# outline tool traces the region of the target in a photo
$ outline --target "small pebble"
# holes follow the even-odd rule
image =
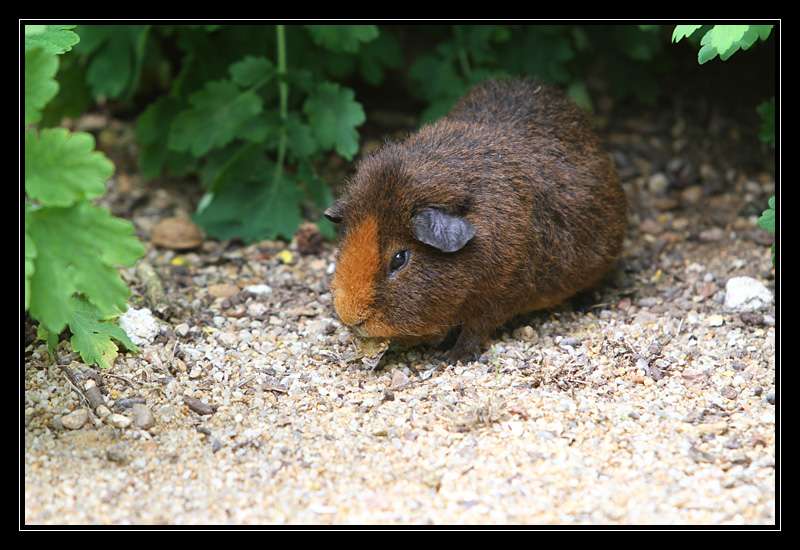
[[[252,285],[245,288],[246,291],[254,295],[261,296],[266,295],[272,293],[273,289],[269,286],[264,284],[259,284],[257,285]]]
[[[648,182],[648,187],[650,191],[656,194],[663,194],[667,189],[669,185],[669,180],[664,174],[659,172],[652,175]]]
[[[193,397],[188,396],[184,396],[183,399],[184,403],[193,411],[201,415],[209,415],[215,413],[216,407],[210,405],[200,400]]]
[[[109,461],[114,462],[120,464],[125,464],[129,461],[129,457],[124,444],[118,444],[108,448],[106,452],[106,457]]]
[[[724,318],[720,315],[716,314],[718,315],[713,315],[708,318],[707,320],[707,324],[712,327],[719,327],[723,325],[724,323]]]
[[[118,320],[120,328],[124,330],[134,344],[139,346],[143,346],[151,344],[159,332],[159,326],[157,321],[150,310],[146,308],[139,309],[129,308]]]
[[[124,429],[130,426],[132,422],[130,418],[121,414],[115,413],[108,416],[106,420],[109,423],[113,426],[120,429]]]
[[[774,390],[772,390],[768,392],[766,396],[766,400],[769,404],[774,405],[775,401],[775,395]]]
[[[705,242],[715,242],[719,241],[723,239],[725,235],[724,231],[720,227],[716,227],[699,232],[699,237],[700,241]]]
[[[88,421],[89,417],[88,410],[81,408],[61,417],[61,422],[64,428],[72,430],[80,429]]]
[[[735,277],[728,280],[725,290],[725,307],[729,310],[744,312],[757,310],[773,302],[773,297],[770,291],[764,284],[757,280],[750,277]]]
[[[393,371],[392,378],[390,388],[393,390],[397,390],[403,387],[409,383],[409,379],[404,372],[400,369],[396,369]]]
[[[136,427],[142,429],[147,430],[151,428],[155,425],[155,418],[151,411],[147,406],[140,404],[136,404],[132,407],[131,412],[133,415],[133,422]]]
[[[188,335],[190,328],[188,324],[186,323],[181,323],[175,327],[175,333],[179,336],[184,337]]]

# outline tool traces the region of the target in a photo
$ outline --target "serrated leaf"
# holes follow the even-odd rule
[[[719,55],[721,60],[725,61],[740,49],[747,49],[760,38],[765,39],[770,33],[763,27],[772,27],[770,26],[733,25],[714,25],[701,40],[701,48],[698,54],[698,63],[703,64]]]
[[[287,131],[288,149],[292,157],[296,159],[301,158],[307,158],[313,156],[318,150],[318,144],[314,137],[314,133],[312,129],[309,125],[303,123],[297,116],[292,113],[287,121]]]
[[[365,120],[365,115],[361,104],[354,99],[354,91],[348,88],[343,88],[336,83],[324,82],[318,86],[313,94],[306,99],[303,109],[308,117],[316,139],[320,146],[324,149],[335,149],[338,154],[349,160],[357,153],[359,136],[356,130]]]
[[[242,180],[232,181],[212,196],[206,207],[194,216],[194,220],[210,235],[219,239],[239,238],[248,243],[264,239],[274,239],[280,237],[290,239],[302,221],[299,208],[302,193],[290,175],[285,174],[277,181],[271,180],[273,170],[261,171],[261,179],[248,181]]]
[[[672,35],[672,42],[676,43],[686,37],[691,36],[694,32],[702,27],[702,25],[676,25]]]
[[[169,148],[178,151],[188,151],[198,158],[212,149],[225,146],[232,141],[243,126],[253,117],[262,111],[262,99],[252,91],[241,92],[233,82],[225,80],[207,83],[202,90],[191,95],[190,100],[191,108],[179,114],[171,126]]]
[[[53,54],[38,48],[25,51],[25,125],[37,122],[41,119],[41,112],[46,105],[57,94],[59,86],[54,77],[58,70],[58,58]]]
[[[241,87],[250,87],[262,81],[267,81],[273,77],[275,73],[274,65],[267,59],[263,57],[248,56],[230,67],[230,73],[234,82]]]
[[[91,93],[86,82],[86,69],[78,60],[77,56],[73,53],[58,57],[59,67],[56,76],[56,81],[58,85],[58,92],[52,100],[48,102],[42,113],[42,117],[39,122],[40,127],[47,127],[60,126],[64,117],[76,118],[87,111],[92,101]]]
[[[71,303],[73,314],[68,324],[72,335],[70,342],[74,350],[78,352],[85,364],[95,364],[104,369],[111,367],[118,353],[117,345],[111,339],[118,341],[129,350],[135,352],[139,349],[130,339],[123,329],[111,322],[105,322],[102,315],[93,305],[82,299],[73,296]]]
[[[59,334],[72,317],[71,297],[78,291],[98,308],[104,317],[122,313],[130,292],[116,270],[117,266],[132,265],[144,252],[144,248],[135,236],[133,225],[128,221],[113,217],[107,210],[84,201],[68,208],[45,207],[26,213],[26,228],[36,248],[35,270],[30,280],[30,298],[29,311],[47,330]]]
[[[68,206],[80,200],[96,198],[104,193],[106,181],[112,176],[114,168],[113,164],[101,153],[94,150],[95,142],[91,134],[80,132],[72,133],[63,128],[51,128],[38,132],[31,130],[26,133],[25,150],[25,190],[30,197],[48,206]]]
[[[25,295],[24,302],[26,311],[28,310],[30,301],[30,280],[35,272],[35,266],[34,262],[37,255],[36,247],[34,241],[30,238],[26,224],[25,231],[25,282]]]
[[[71,50],[74,45],[78,43],[80,39],[78,35],[72,31],[77,25],[25,25],[25,46],[26,52],[31,49],[38,48],[49,54],[58,55]]]
[[[374,25],[306,25],[314,43],[331,51],[338,52],[354,53],[358,52],[361,44],[368,42],[377,38],[379,34],[378,27]]]
[[[775,230],[775,208],[774,210],[775,200],[773,195],[768,202],[769,208],[763,212],[757,222],[758,226],[772,234],[774,234]]]

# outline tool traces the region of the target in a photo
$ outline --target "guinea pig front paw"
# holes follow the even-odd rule
[[[463,328],[456,342],[451,349],[446,352],[445,359],[448,363],[454,364],[460,361],[463,363],[477,361],[481,355],[481,348],[482,338],[474,332],[466,328]]]

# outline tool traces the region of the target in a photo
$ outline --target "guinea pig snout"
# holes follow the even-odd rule
[[[362,308],[360,308],[346,291],[339,290],[334,293],[334,307],[338,316],[344,324],[352,327],[356,327],[364,322],[366,316]]]

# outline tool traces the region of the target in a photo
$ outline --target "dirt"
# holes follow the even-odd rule
[[[160,322],[160,334],[137,355],[123,353],[110,371],[101,373],[109,410],[135,420],[128,428],[117,428],[92,413],[84,427],[71,431],[58,424],[62,416],[86,406],[66,381],[58,364],[80,366],[63,341],[55,364],[26,325],[24,429],[24,519],[27,524],[408,523],[774,524],[775,513],[775,306],[743,314],[723,308],[726,281],[748,275],[775,291],[768,236],[754,224],[774,190],[774,170],[750,129],[716,111],[703,118],[677,108],[652,117],[649,112],[605,113],[600,107],[601,129],[615,160],[633,211],[621,265],[603,286],[558,308],[517,319],[495,335],[483,355],[475,363],[447,365],[435,348],[390,349],[376,367],[352,360],[353,340],[334,314],[328,287],[335,257],[334,244],[317,242],[304,256],[293,243],[265,241],[251,245],[207,240],[193,252],[172,251],[150,244],[153,229],[162,219],[190,214],[198,196],[187,184],[143,183],[133,170],[117,172],[105,201],[116,214],[131,218],[148,249],[144,262],[153,269],[125,269],[124,276],[133,289],[132,308],[150,307]],[[152,428],[137,427],[132,404],[153,414]],[[152,290],[152,271],[163,287],[161,294]]]

